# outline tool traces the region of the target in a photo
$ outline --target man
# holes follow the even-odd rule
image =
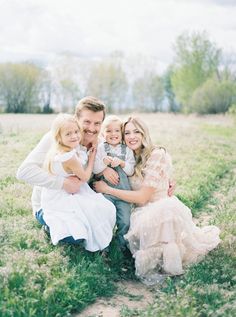
[[[72,194],[79,191],[81,182],[76,176],[72,176],[65,178],[58,176],[54,176],[45,171],[42,167],[48,150],[50,147],[52,141],[50,131],[43,136],[43,137],[36,147],[31,152],[20,166],[17,172],[17,178],[23,180],[32,185],[34,185],[32,196],[32,203],[33,211],[40,224],[45,225],[43,217],[43,209],[42,211],[40,201],[41,195],[41,188],[45,187],[53,189],[60,189],[62,188],[67,192]],[[94,97],[85,97],[79,101],[78,105],[76,106],[75,113],[83,130],[83,135],[81,143],[85,151],[89,150],[91,146],[98,142],[98,135],[100,131],[102,122],[103,122],[105,115],[105,106],[103,102]],[[103,175],[110,181],[117,184],[119,181],[119,177],[113,169],[108,168]],[[63,241],[71,243],[78,243],[81,241],[75,241],[71,236],[63,240]]]

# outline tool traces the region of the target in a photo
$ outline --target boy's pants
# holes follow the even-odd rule
[[[116,216],[117,230],[116,234],[119,244],[121,247],[123,249],[127,247],[127,243],[123,236],[128,232],[130,225],[131,205],[131,204],[119,199],[116,197],[111,195],[105,194],[104,193],[104,197],[105,197],[115,205],[116,209]]]

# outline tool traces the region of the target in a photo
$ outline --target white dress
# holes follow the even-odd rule
[[[50,234],[52,242],[55,245],[62,239],[71,235],[75,240],[80,239],[84,239],[84,245],[86,250],[94,252],[98,250],[102,250],[108,246],[112,238],[113,230],[116,220],[116,211],[115,206],[102,195],[94,192],[87,183],[83,183],[80,187],[79,192],[71,195],[62,189],[58,190],[43,188],[41,199],[41,206],[43,210],[43,217],[50,230]],[[52,167],[53,173],[65,177],[72,176],[64,170],[62,163],[68,160],[75,155],[79,154],[80,161],[84,165],[87,160],[87,154],[83,151],[78,151],[78,148],[68,152],[56,155],[53,162]]]
[[[131,185],[134,190],[138,190],[142,186],[149,186],[155,188],[155,192],[148,203],[142,206],[137,206],[131,216],[131,220],[129,232],[125,236],[129,243],[131,251],[135,259],[136,275],[140,277],[144,282],[153,284],[162,278],[160,273],[166,273],[172,275],[178,275],[183,273],[184,266],[198,261],[206,254],[217,246],[220,241],[219,235],[220,231],[216,226],[207,226],[200,228],[195,225],[192,219],[192,215],[190,209],[186,206],[175,196],[169,197],[167,193],[172,165],[170,156],[166,153],[164,149],[156,148],[151,154],[143,171],[143,181],[134,176],[130,178]]]

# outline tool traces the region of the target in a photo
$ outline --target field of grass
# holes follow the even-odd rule
[[[49,128],[54,116],[50,115],[1,115],[0,117],[0,225],[0,316],[9,317],[28,317],[33,316],[42,317],[67,316],[80,311],[100,296],[112,296],[116,291],[116,282],[122,279],[135,279],[134,275],[133,264],[121,255],[112,241],[109,259],[105,260],[99,253],[90,254],[80,247],[64,245],[53,246],[32,215],[30,200],[32,187],[15,179],[17,167]],[[151,134],[155,143],[164,146],[172,156],[175,168],[176,192],[177,196],[191,208],[194,215],[200,222],[205,219],[221,228],[222,244],[201,262],[187,269],[184,276],[176,278],[168,278],[164,284],[153,289],[156,299],[145,311],[123,308],[120,313],[121,317],[136,316],[215,316],[236,316],[236,310],[236,145],[236,125],[229,116],[209,116],[201,117],[165,114],[142,114],[150,129]]]

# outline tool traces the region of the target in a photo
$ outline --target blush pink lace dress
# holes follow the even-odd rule
[[[154,149],[143,170],[143,178],[142,180],[134,176],[130,178],[132,188],[136,190],[143,186],[149,186],[155,188],[155,192],[148,203],[142,206],[137,206],[131,216],[131,222],[129,231],[125,236],[129,243],[130,249],[135,259],[136,275],[148,283],[153,284],[157,283],[161,278],[163,273],[171,275],[179,275],[183,273],[183,267],[187,265],[198,261],[206,254],[217,246],[220,241],[219,235],[220,231],[216,226],[207,226],[200,228],[195,225],[192,219],[192,215],[190,209],[186,206],[175,196],[169,197],[167,193],[172,166],[170,157],[163,148]]]

